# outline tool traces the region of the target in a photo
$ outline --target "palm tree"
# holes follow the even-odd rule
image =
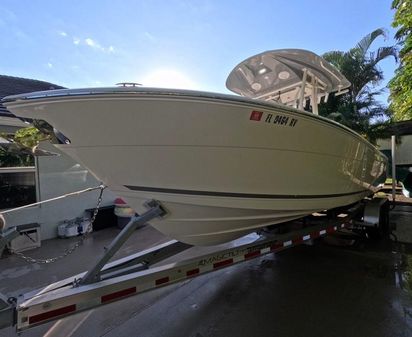
[[[397,59],[397,49],[393,46],[379,48],[375,51],[370,52],[369,49],[372,43],[380,36],[386,37],[384,29],[377,29],[363,38],[355,47],[346,52],[340,51],[331,51],[324,54],[323,58],[338,68],[340,71],[352,84],[347,94],[336,97],[331,97],[328,103],[321,105],[319,114],[338,121],[348,126],[366,137],[374,143],[382,127],[383,121],[389,114],[388,108],[377,101],[376,97],[382,93],[382,90],[375,89],[383,79],[383,73],[378,66],[379,62],[388,57],[392,56]]]

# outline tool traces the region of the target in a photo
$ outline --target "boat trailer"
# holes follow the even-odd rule
[[[274,226],[273,230],[262,230],[255,241],[224,248],[219,247],[210,253],[161,265],[159,263],[193,246],[173,240],[112,262],[108,262],[135,230],[139,226],[154,218],[163,216],[165,211],[159,202],[152,200],[146,204],[148,210],[143,214],[132,219],[105,250],[104,254],[89,271],[49,285],[44,288],[21,295],[16,298],[8,298],[0,293],[0,329],[13,326],[20,331],[55,320],[151,290],[182,281],[271,253],[275,253],[343,230],[354,230],[381,231],[387,225],[388,199],[378,197],[367,201],[363,201],[344,210],[340,209],[312,215],[296,221]]]

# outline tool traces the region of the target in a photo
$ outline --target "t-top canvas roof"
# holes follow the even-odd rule
[[[278,50],[268,51],[254,56],[247,59],[235,67],[229,75],[226,84],[228,89],[243,96],[266,100],[274,100],[285,104],[292,105],[300,99],[314,98],[314,88],[316,100],[320,100],[321,96],[326,96],[330,93],[336,91],[340,92],[350,86],[350,82],[333,66],[319,56],[310,51],[298,49],[282,49]]]

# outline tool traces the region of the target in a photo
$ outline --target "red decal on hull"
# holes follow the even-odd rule
[[[256,111],[252,111],[251,115],[250,116],[250,120],[256,121],[260,121],[262,117],[263,113],[264,112]]]

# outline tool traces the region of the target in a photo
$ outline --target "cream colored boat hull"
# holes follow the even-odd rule
[[[286,107],[231,96],[174,90],[170,91],[138,88],[125,90],[120,88],[87,94],[63,94],[50,97],[36,96],[4,103],[15,115],[46,120],[71,140],[71,145],[60,145],[61,149],[82,163],[101,180],[139,212],[144,210],[143,203],[149,199],[159,200],[168,211],[167,217],[150,222],[158,230],[173,238],[195,245],[212,245],[232,240],[265,226],[298,218],[316,211],[347,205],[355,202],[374,191],[386,168],[386,158],[360,136],[338,124],[316,116]]]

